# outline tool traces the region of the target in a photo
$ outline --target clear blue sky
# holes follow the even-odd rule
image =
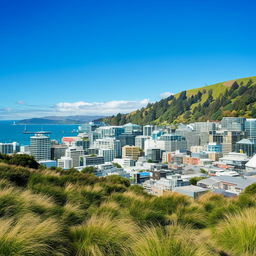
[[[0,0],[0,84],[1,91],[0,112],[0,119],[16,119],[34,116],[77,114],[111,114],[117,112],[126,112],[142,106],[148,102],[159,100],[161,94],[167,92],[174,93],[187,89],[232,79],[256,75],[256,36],[255,1],[223,0],[126,0],[84,1],[72,0],[36,0],[26,1]]]

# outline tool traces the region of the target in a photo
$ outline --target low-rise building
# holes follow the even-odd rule
[[[194,198],[194,199],[197,198],[202,195],[209,191],[209,189],[207,189],[192,185],[187,185],[189,186],[183,186],[174,188],[174,190],[173,191],[178,193],[181,194]]]

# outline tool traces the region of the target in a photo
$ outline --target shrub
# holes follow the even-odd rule
[[[0,230],[0,255],[5,256],[15,255],[30,256],[42,256],[65,255],[66,250],[63,245],[66,241],[62,235],[62,231],[61,229],[55,220],[51,219],[42,220],[38,217],[31,215],[26,215],[16,221],[12,218],[8,219],[1,219],[0,222],[1,229]]]
[[[31,168],[38,169],[40,165],[39,164],[34,158],[35,157],[25,154],[16,154],[12,155],[8,163],[11,164],[26,167]]]
[[[131,255],[131,249],[133,241],[132,236],[136,231],[134,224],[129,220],[112,219],[112,218],[106,216],[102,217],[97,216],[92,216],[88,221],[78,226],[72,227],[70,231],[70,238],[75,251],[74,255],[81,256],[106,256],[110,255],[112,256]]]
[[[16,167],[4,164],[1,164],[0,167],[0,178],[3,178],[13,183],[18,186],[22,186],[22,187],[26,186],[28,181],[31,174],[31,172],[26,168],[20,167]]]
[[[203,248],[199,241],[198,236],[193,230],[188,228],[175,225],[172,225],[164,229],[157,227],[147,228],[143,230],[135,243],[133,247],[133,256],[168,256],[172,255],[183,256],[208,256],[211,254],[204,248]]]
[[[232,255],[237,256],[243,255],[250,256],[256,255],[256,208],[250,208],[239,212],[235,214],[230,214],[226,216],[226,219],[219,223],[215,230],[213,235],[219,246]]]

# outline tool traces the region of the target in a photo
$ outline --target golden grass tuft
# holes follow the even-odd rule
[[[236,213],[227,215],[225,219],[218,224],[214,231],[213,236],[216,242],[222,249],[235,256],[256,256],[256,208],[249,208]]]

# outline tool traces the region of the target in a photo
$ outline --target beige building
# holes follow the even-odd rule
[[[122,147],[122,158],[126,158],[131,159],[137,161],[141,153],[141,151],[139,147],[133,146],[127,146],[129,145]]]

